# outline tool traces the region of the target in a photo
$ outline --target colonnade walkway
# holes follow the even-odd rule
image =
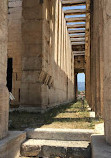
[[[96,124],[103,122],[102,119],[95,118],[95,117],[91,115],[91,111],[89,110],[87,102],[85,100],[84,108],[80,100],[75,103],[67,104],[64,105],[64,104],[59,107],[57,107],[53,109],[51,109],[47,112],[42,114],[40,113],[31,113],[19,111],[14,111],[10,112],[9,123],[9,129],[12,130],[24,130],[27,128],[58,128],[62,129],[66,128],[73,129],[94,129]]]
[[[65,104],[50,110],[42,114],[40,113],[31,113],[20,111],[15,111],[15,110],[10,112],[9,129],[14,131],[15,130],[19,130],[26,131],[27,138],[25,142],[22,144],[21,149],[21,158],[28,157],[45,157],[52,158],[63,157],[61,158],[67,157],[69,158],[70,156],[76,158],[80,157],[81,158],[90,158],[91,156],[91,150],[90,139],[92,134],[99,133],[95,128],[98,124],[103,123],[103,120],[99,118],[95,118],[94,114],[89,107],[86,101],[84,101],[84,105],[81,100],[76,101],[78,102],[73,102],[69,104]]]

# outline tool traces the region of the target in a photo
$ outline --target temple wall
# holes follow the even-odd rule
[[[42,67],[42,2],[41,4],[39,0],[24,0],[23,3],[23,8],[22,15],[23,13],[22,32],[22,37],[24,48],[23,46],[22,61],[22,73],[21,92],[21,98],[20,105],[23,107],[29,107],[34,108],[36,107],[41,110],[41,101],[42,103],[41,94],[41,84],[42,86],[41,80],[41,76],[40,78]]]
[[[8,0],[8,33],[8,58],[12,58],[12,94],[14,95],[15,99],[15,100],[10,103],[13,105],[19,105],[20,103],[21,84],[22,70],[21,53],[22,55],[23,49],[22,34],[21,30],[22,22],[22,0],[15,0],[17,1],[12,0]]]
[[[46,106],[50,107],[64,102],[72,101],[74,98],[74,71],[73,62],[74,64],[71,46],[69,36],[67,31],[66,22],[64,18],[64,14],[62,10],[61,2],[59,1],[51,0],[53,1],[44,1],[43,8],[43,32],[42,36],[43,42],[42,55],[43,53],[42,66],[42,71],[47,74],[47,83],[43,84],[42,89],[42,106]],[[51,83],[51,88],[50,86]]]
[[[74,60],[72,52],[71,45],[69,37],[67,30],[66,23],[62,9],[61,1],[50,0],[44,1],[39,1],[32,0],[30,4],[30,0],[23,0],[23,13],[22,34],[24,46],[24,50],[22,56],[22,69],[21,102],[21,107],[30,107],[35,108],[39,110],[44,110],[47,108],[66,102],[74,100]]]

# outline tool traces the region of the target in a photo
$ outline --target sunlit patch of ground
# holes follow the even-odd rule
[[[57,107],[43,114],[34,113],[22,112],[11,112],[10,115],[10,130],[23,130],[27,128],[61,128],[66,129],[64,128],[77,129],[94,129],[96,123],[97,124],[103,122],[101,119],[91,118],[89,112],[87,108],[87,104],[85,101],[85,107],[84,109],[80,101],[78,101],[78,102],[65,105],[63,105],[59,107]]]

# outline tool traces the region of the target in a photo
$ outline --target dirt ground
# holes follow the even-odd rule
[[[90,117],[89,111],[87,107],[88,106],[86,102],[85,103],[85,108],[83,108],[82,104],[79,100],[78,102],[60,106],[50,110],[47,112],[43,114],[37,113],[19,112],[18,111],[10,112],[9,117],[9,130],[24,130],[27,128],[61,128],[63,129],[67,128],[72,129],[94,129],[96,124],[103,122],[101,119],[93,118]]]

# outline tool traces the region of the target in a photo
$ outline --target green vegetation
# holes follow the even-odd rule
[[[50,110],[47,112],[43,114],[37,113],[19,112],[11,112],[10,115],[10,119],[11,121],[9,129],[12,130],[23,130],[27,128],[62,128],[79,129],[92,129],[96,126],[94,125],[103,121],[101,119],[91,118],[90,117],[89,112],[87,108],[87,104],[85,100],[84,109],[80,101],[78,101],[78,102],[60,106]]]
[[[82,91],[78,91],[79,96],[80,94],[80,92]]]

